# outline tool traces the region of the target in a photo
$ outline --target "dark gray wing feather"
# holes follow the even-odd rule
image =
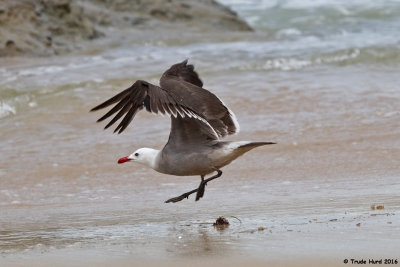
[[[194,111],[182,101],[178,101],[167,91],[159,87],[144,81],[138,80],[131,87],[125,90],[101,104],[93,108],[91,111],[95,111],[109,106],[113,104],[117,103],[114,107],[98,120],[98,122],[102,121],[112,116],[117,113],[105,127],[106,129],[113,125],[118,120],[123,117],[121,121],[114,131],[115,132],[122,133],[133,119],[138,111],[144,108],[150,112],[158,114],[158,112],[169,115],[173,118],[190,118],[199,122],[193,131],[204,132],[207,137],[213,139],[218,139],[218,136],[208,122]]]
[[[91,111],[95,111],[117,103],[114,107],[98,120],[98,122],[102,121],[112,116],[117,113],[114,117],[105,127],[105,129],[109,127],[123,117],[122,120],[114,131],[119,133],[123,132],[135,116],[138,111],[144,108],[148,111],[156,114],[160,113],[170,115],[172,124],[170,138],[170,142],[178,141],[182,143],[189,142],[196,140],[216,140],[220,137],[235,133],[239,131],[239,127],[234,115],[222,102],[219,98],[207,90],[202,88],[203,84],[198,75],[194,70],[193,65],[187,64],[187,60],[170,67],[162,76],[160,80],[161,87],[156,86],[147,82],[139,80],[135,82],[132,86],[92,109]]]
[[[203,87],[203,83],[200,78],[196,71],[194,70],[194,66],[190,64],[187,64],[188,60],[187,59],[182,62],[177,64],[172,65],[167,71],[165,71],[162,78],[165,77],[165,78],[172,77],[176,78],[180,80],[188,82],[199,87]]]
[[[239,130],[239,126],[234,115],[222,102],[217,96],[207,90],[188,82],[181,80],[177,77],[167,76],[163,76],[160,81],[160,86],[170,94],[174,99],[188,107],[197,114],[208,122],[215,131],[219,137],[223,137],[227,135],[237,133]]]

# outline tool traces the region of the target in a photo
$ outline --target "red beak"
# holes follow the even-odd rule
[[[132,160],[127,157],[122,157],[124,158],[120,158],[118,161],[118,164],[121,164]]]

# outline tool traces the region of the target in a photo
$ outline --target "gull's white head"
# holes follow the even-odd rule
[[[118,164],[120,164],[131,161],[132,162],[137,162],[143,164],[152,168],[154,168],[155,164],[156,158],[159,152],[159,150],[157,150],[149,148],[140,148],[130,155],[126,157],[121,158],[118,160]]]

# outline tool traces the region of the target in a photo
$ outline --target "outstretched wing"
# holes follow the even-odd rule
[[[219,137],[223,137],[227,135],[236,133],[240,130],[239,125],[233,112],[215,95],[202,87],[202,83],[198,75],[194,70],[193,65],[188,65],[186,60],[172,66],[161,76],[160,83],[161,87],[176,99],[180,99],[197,114],[206,120],[216,132]]]
[[[113,132],[122,133],[131,122],[138,111],[144,108],[150,112],[156,113],[167,114],[172,117],[177,118],[177,117],[194,119],[200,122],[196,130],[200,130],[205,133],[211,138],[219,138],[208,122],[194,111],[182,101],[177,100],[165,90],[159,87],[142,80],[138,80],[129,88],[116,95],[103,103],[90,110],[95,111],[109,106],[115,104],[116,105],[96,122],[100,122],[112,116],[117,113],[109,123],[104,127],[107,129],[122,117],[125,116]]]
[[[198,74],[194,69],[194,66],[190,64],[187,64],[188,60],[187,59],[182,62],[177,64],[172,65],[167,71],[165,71],[161,79],[168,78],[174,78],[183,81],[188,82],[199,87],[203,87],[203,83],[200,78]]]
[[[98,122],[102,121],[116,114],[110,122],[105,126],[105,130],[123,117],[120,123],[114,131],[119,133],[123,132],[132,120],[138,111],[144,108],[149,112],[167,114],[171,116],[171,131],[169,143],[183,143],[192,141],[207,140],[215,140],[228,134],[232,134],[239,131],[239,126],[234,115],[222,102],[219,98],[207,90],[202,88],[203,84],[198,75],[194,70],[193,65],[188,65],[186,60],[181,63],[175,64],[165,72],[160,80],[161,87],[156,86],[145,81],[139,80],[135,82],[132,86],[92,109],[94,111],[116,104],[113,108],[98,120]]]

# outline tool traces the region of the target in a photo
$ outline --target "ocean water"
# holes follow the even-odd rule
[[[31,57],[0,58],[0,250],[5,260],[16,255],[26,259],[33,255],[85,249],[100,255],[105,252],[116,257],[161,257],[174,259],[183,257],[249,255],[260,258],[291,254],[304,257],[310,249],[322,257],[341,256],[350,251],[352,255],[392,257],[399,248],[400,132],[400,1],[299,1],[236,1],[220,0],[234,10],[254,28],[254,32],[246,33],[170,32],[168,36],[159,31],[116,33],[125,37],[117,44],[99,40],[76,52],[62,56],[41,58]],[[225,168],[223,177],[208,185],[204,198],[197,203],[191,198],[174,205],[164,204],[165,200],[198,186],[198,177],[175,177],[159,174],[138,165],[117,165],[115,161],[141,147],[161,148],[168,138],[170,120],[140,112],[124,134],[114,135],[95,122],[103,113],[89,113],[90,109],[140,79],[157,84],[162,72],[171,65],[187,58],[194,65],[207,88],[218,95],[235,113],[241,126],[241,133],[228,139],[275,141],[278,145],[253,151]],[[244,223],[235,223],[222,233],[206,223],[222,215],[235,215]],[[371,204],[384,204],[385,210],[370,211]],[[255,229],[266,226],[268,230],[253,236]],[[327,244],[324,238],[328,232],[331,243]],[[308,240],[308,247],[302,247],[304,238]]]
[[[154,70],[154,73],[162,72],[165,66],[189,57],[198,67],[212,71],[263,71],[267,73],[275,71],[300,71],[304,69],[331,67],[340,68],[363,66],[379,69],[397,68],[400,61],[400,1],[299,1],[295,0],[281,1],[234,1],[224,0],[220,2],[232,8],[256,30],[254,34],[239,36],[227,34],[223,36],[208,36],[202,39],[186,37],[185,44],[180,44],[172,38],[166,42],[162,40],[151,40],[144,44],[128,45],[124,48],[110,49],[95,55],[81,55],[70,58],[43,60],[42,64],[36,64],[37,60],[30,61],[22,60],[4,60],[0,68],[0,80],[1,92],[0,117],[13,115],[24,107],[35,105],[31,100],[39,95],[57,90],[46,85],[69,85],[72,78],[73,83],[86,82],[100,82],[105,80],[129,77],[134,67],[136,76]],[[152,67],[146,67],[143,71],[142,61],[148,62]],[[28,89],[21,79],[31,83]],[[393,83],[393,89],[398,89],[397,84]],[[100,68],[105,72],[92,71]],[[140,68],[135,67],[136,62],[140,64]],[[155,62],[161,67],[157,69]],[[45,79],[35,79],[39,76]],[[68,75],[64,70],[68,68]],[[81,74],[85,69],[85,75]]]

